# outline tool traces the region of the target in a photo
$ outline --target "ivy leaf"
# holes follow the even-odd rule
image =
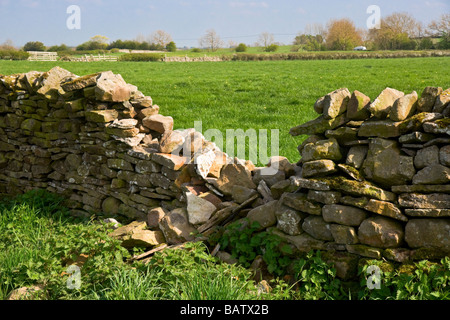
[[[290,246],[286,244],[287,245],[282,246],[280,250],[284,253],[287,254],[292,254],[293,252],[292,248],[290,247],[292,246]]]

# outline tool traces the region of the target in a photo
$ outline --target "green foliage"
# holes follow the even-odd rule
[[[420,40],[419,44],[418,49],[423,50],[428,50],[433,48],[434,47],[433,42],[430,38],[424,38]]]
[[[264,51],[267,52],[276,52],[279,48],[280,47],[276,44],[272,44],[264,48]]]
[[[119,299],[124,300],[155,299],[184,300],[217,300],[254,299],[258,298],[254,282],[250,280],[251,272],[239,266],[219,263],[206,250],[206,246],[200,242],[185,244],[183,248],[175,248],[156,253],[147,265],[140,262],[133,263],[133,269],[117,269],[113,276],[101,286],[96,288],[96,292],[91,294],[95,299]]]
[[[246,52],[248,48],[247,47],[244,43],[240,43],[235,49],[236,52]]]
[[[112,42],[108,45],[107,45],[106,49],[110,50],[113,49],[120,49],[141,50],[163,50],[164,48],[160,45],[154,43],[150,43],[146,41],[141,42],[133,40],[121,40],[119,39]]]
[[[81,44],[76,47],[76,50],[79,51],[102,50],[106,50],[108,46],[106,43],[102,43],[97,41],[88,41],[86,42]]]
[[[29,53],[25,52],[26,51],[12,50],[0,50],[0,59],[3,60],[27,60],[29,56]]]
[[[267,231],[257,232],[259,225],[256,221],[250,225],[246,225],[241,221],[236,221],[228,226],[219,240],[221,248],[229,250],[234,258],[238,259],[239,263],[248,268],[255,258],[260,254],[266,263],[270,273],[280,276],[286,274],[286,269],[292,261],[289,254],[293,253],[291,247],[282,242],[280,237]]]
[[[3,201],[0,205],[0,272],[2,276],[0,284],[0,299],[4,299],[14,288],[36,284],[42,284],[45,288],[45,294],[49,299],[69,297],[74,298],[79,298],[110,276],[112,271],[112,266],[123,263],[121,259],[129,254],[121,247],[119,242],[107,236],[108,230],[107,226],[89,221],[78,220],[71,217],[67,209],[61,205],[63,200],[59,197],[41,190],[28,192],[14,199]],[[69,290],[66,285],[69,275],[64,273],[69,265],[76,261],[80,254],[84,254],[89,257],[82,267],[81,279],[82,283],[80,290]]]
[[[446,49],[450,49],[450,33],[443,33],[438,43],[438,48],[441,49],[445,50]]]
[[[64,44],[60,44],[62,45],[55,45],[48,48],[47,51],[52,52],[56,52],[67,51],[70,49]]]
[[[122,61],[144,62],[147,62],[152,61],[150,62],[160,61],[163,57],[163,55],[158,53],[128,53],[130,54],[125,54],[120,56],[119,60]]]
[[[376,40],[374,44],[377,49],[386,50],[415,50],[417,46],[417,42],[409,37],[406,33],[400,33],[393,35],[389,35]]]
[[[295,52],[296,51],[300,49],[308,51],[320,51],[325,50],[324,40],[322,36],[320,35],[314,35],[316,36],[310,35],[302,34],[297,36],[296,36],[293,43],[296,48]]]
[[[193,48],[192,47],[191,52],[195,53],[199,53],[202,52],[202,49],[198,48]]]
[[[176,52],[177,50],[177,48],[175,42],[172,41],[167,44],[165,49],[170,52]]]
[[[62,56],[84,55],[94,55],[103,54],[112,53],[112,50],[108,51],[109,50],[98,49],[100,50],[78,50],[76,51],[74,50],[58,51],[58,55],[61,57]]]
[[[130,257],[129,252],[120,246],[120,242],[108,236],[111,229],[106,225],[90,220],[78,220],[71,217],[67,209],[61,206],[64,199],[41,190],[26,193],[13,199],[4,199],[0,204],[0,294],[0,299],[5,299],[13,289],[25,286],[42,285],[44,290],[33,298],[38,299],[134,299],[223,299],[227,300],[240,299],[259,299],[255,285],[251,278],[251,272],[239,266],[220,263],[207,252],[205,245],[200,242],[185,244],[184,248],[170,249],[157,253],[147,265],[141,262],[125,263],[124,259]],[[67,267],[79,261],[80,254],[88,258],[80,266],[81,288],[72,290],[66,286],[69,278]]]
[[[45,45],[42,42],[38,41],[32,41],[26,43],[23,48],[24,51],[45,51],[46,49]]]
[[[379,260],[370,260],[366,262],[359,272],[361,281],[360,283],[361,289],[359,293],[359,299],[382,300],[450,300],[450,257],[445,257],[439,263],[435,263],[425,260],[413,263],[410,265],[403,265],[396,268],[385,268],[383,262]],[[369,289],[367,286],[367,270],[371,264],[379,268],[380,285],[380,289]]]
[[[336,278],[336,269],[331,267],[322,260],[320,251],[314,252],[312,251],[307,254],[305,258],[300,259],[295,262],[293,267],[299,290],[299,294],[302,299],[311,300],[331,300],[344,299],[349,298],[342,289],[341,281]]]

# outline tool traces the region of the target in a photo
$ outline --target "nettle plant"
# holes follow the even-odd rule
[[[280,276],[284,275],[288,266],[293,262],[290,256],[293,252],[291,246],[283,242],[280,237],[267,231],[258,232],[260,226],[258,222],[254,222],[251,224],[244,220],[240,220],[231,224],[227,227],[219,241],[221,248],[229,250],[234,258],[238,259],[239,263],[248,268],[258,255],[262,256],[267,265],[269,272],[275,275]]]

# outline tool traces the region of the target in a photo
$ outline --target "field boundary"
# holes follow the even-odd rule
[[[191,57],[187,55],[183,56],[166,56],[161,58],[161,61],[166,62],[211,62],[234,61],[276,61],[299,60],[333,60],[356,59],[378,59],[401,58],[438,57],[450,57],[450,50],[434,50],[432,51],[414,51],[378,52],[329,52],[299,53],[295,52],[291,53],[274,53],[270,54],[260,53],[237,53],[217,55],[205,55],[201,57]]]

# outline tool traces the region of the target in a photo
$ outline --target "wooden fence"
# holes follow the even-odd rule
[[[28,51],[28,52],[30,55],[28,59],[28,60],[33,61],[57,61],[58,56],[57,52],[51,52],[33,51]]]
[[[91,55],[86,54],[81,57],[71,57],[62,60],[73,61],[89,62],[96,61],[118,61],[118,56],[104,55],[106,54]],[[28,59],[30,61],[58,61],[58,56],[57,52],[51,52],[31,51],[27,51],[30,55]]]

